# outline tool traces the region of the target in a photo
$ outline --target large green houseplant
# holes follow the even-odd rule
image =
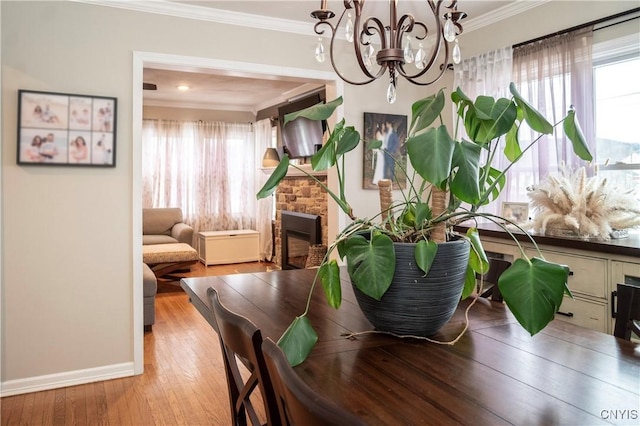
[[[496,99],[486,96],[471,100],[459,88],[450,95],[457,112],[456,132],[461,121],[469,138],[457,140],[442,122],[441,113],[447,104],[443,90],[413,104],[406,149],[413,171],[404,170],[408,184],[401,201],[394,202],[388,211],[372,219],[356,217],[345,195],[345,154],[356,148],[361,141],[360,134],[343,120],[336,124],[322,148],[311,159],[312,168],[317,171],[336,168],[339,191],[334,192],[321,183],[329,195],[352,220],[336,237],[317,273],[329,304],[338,309],[342,300],[338,262],[329,256],[335,249],[346,262],[351,279],[361,292],[379,301],[392,284],[395,268],[395,242],[415,243],[415,262],[427,276],[438,250],[438,245],[451,235],[451,225],[466,220],[481,217],[497,223],[513,237],[502,217],[478,211],[479,207],[494,201],[506,184],[506,172],[531,147],[561,124],[577,155],[587,161],[592,160],[572,109],[560,123],[552,125],[534,108],[526,102],[511,83],[511,98]],[[520,246],[522,254],[500,278],[499,287],[506,303],[520,324],[532,335],[544,328],[553,318],[561,303],[565,292],[570,294],[567,286],[568,268],[537,257],[529,259]],[[296,365],[305,359],[317,341],[317,336],[307,316],[308,302],[305,311],[292,322],[279,341],[291,364]],[[462,297],[471,295],[476,285],[476,273],[486,273],[488,261],[476,229],[472,227],[463,238],[469,241],[470,250]],[[326,120],[342,102],[342,98],[285,116],[285,124],[300,117],[316,120]],[[257,195],[261,199],[270,195],[286,175],[290,163],[286,154]],[[525,146],[519,145],[518,130],[524,124],[541,135]],[[503,170],[492,167],[492,161],[499,155],[506,155],[510,165]],[[368,141],[367,149],[380,149],[381,141]],[[505,149],[501,152],[498,143],[501,138],[506,138]]]

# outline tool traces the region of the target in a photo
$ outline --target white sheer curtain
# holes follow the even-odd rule
[[[479,95],[483,95],[497,97],[508,97],[509,93],[508,86],[512,78],[512,48],[509,46],[487,52],[464,60],[459,64],[454,66],[454,88],[460,87],[470,98],[474,99]]]
[[[460,87],[464,93],[473,99],[480,95],[491,96],[495,98],[502,97],[509,97],[509,85],[512,80],[512,47],[508,46],[487,52],[464,60],[458,65],[454,65],[454,88]],[[496,214],[500,213],[501,201],[510,199],[509,189],[505,188],[496,202],[481,208],[481,211]],[[507,164],[504,155],[497,154],[494,161],[494,166],[502,171]],[[461,135],[466,135],[461,121],[460,128]],[[505,147],[503,138],[500,142],[500,151]]]
[[[256,194],[256,175],[259,171],[256,161],[256,149],[250,124],[211,122],[181,122],[166,120],[144,120],[142,140],[143,168],[143,207],[182,207],[185,222],[193,227],[195,232],[236,229],[255,229]]]
[[[272,229],[273,205],[273,196],[256,201],[256,229],[260,234],[260,258],[271,262],[273,250]],[[256,154],[255,162],[261,166],[262,158],[267,148],[272,146],[272,128],[270,119],[264,119],[255,123],[254,127]],[[258,191],[270,176],[265,173],[260,171],[256,175],[255,184]]]
[[[591,152],[595,154],[594,114],[593,99],[592,26],[515,48],[513,56],[514,65],[513,70],[514,79],[519,91],[533,106],[539,110],[554,124],[563,118],[571,106],[575,107],[577,117]],[[546,137],[525,155],[516,167],[518,188],[522,199],[513,201],[527,201],[526,192],[521,189],[538,182],[547,175],[558,170],[558,165],[563,162],[574,169],[584,164],[573,152],[570,142],[563,135],[562,129],[558,127],[554,135]],[[535,135],[521,131],[519,135],[522,146]]]

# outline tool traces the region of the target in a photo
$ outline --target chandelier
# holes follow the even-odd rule
[[[388,70],[389,82],[387,93],[387,102],[394,103],[396,99],[397,76],[400,75],[413,84],[426,86],[438,81],[447,69],[450,59],[457,64],[462,59],[457,37],[463,32],[459,21],[468,15],[457,10],[457,0],[453,0],[441,11],[443,0],[422,0],[428,5],[435,20],[435,27],[431,30],[422,22],[417,20],[410,14],[404,14],[398,20],[397,0],[389,0],[389,25],[385,25],[378,17],[362,17],[365,0],[343,0],[344,9],[334,26],[329,20],[335,17],[335,13],[327,8],[327,0],[321,0],[320,9],[312,12],[310,16],[319,20],[314,27],[316,34],[322,35],[326,26],[331,32],[329,55],[333,69],[342,80],[352,85],[364,85],[370,83],[383,76]],[[334,42],[341,27],[344,31],[345,39],[353,45],[358,65],[364,76],[364,80],[356,81],[347,78],[338,68],[334,59]],[[318,62],[324,62],[326,54],[321,36],[315,50],[315,57]],[[435,65],[439,65],[439,71],[431,81],[423,77]],[[431,35],[435,43],[427,44],[427,37]],[[441,48],[444,48],[444,56],[438,60]],[[449,43],[454,43],[450,53]],[[377,52],[374,44],[380,47]]]

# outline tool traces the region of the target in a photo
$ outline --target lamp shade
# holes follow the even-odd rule
[[[263,157],[262,164],[263,167],[275,167],[279,164],[280,160],[278,153],[276,149],[277,148],[267,148]]]

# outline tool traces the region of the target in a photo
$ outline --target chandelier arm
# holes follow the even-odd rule
[[[428,27],[422,22],[418,21],[414,21],[413,23],[413,27],[421,29],[424,33],[424,35],[414,35],[414,38],[421,41],[427,38],[429,31]],[[410,30],[413,31],[413,28]],[[411,31],[407,31],[405,32],[409,32]]]
[[[385,26],[377,17],[363,18],[363,9],[366,0],[343,0],[344,9],[335,26],[326,21],[334,16],[333,12],[326,8],[326,0],[321,0],[321,10],[312,12],[312,17],[322,20],[313,27],[317,35],[326,33],[320,24],[327,24],[331,31],[329,54],[332,67],[341,80],[353,85],[366,85],[381,77],[388,71],[391,80],[387,97],[395,99],[396,76],[399,74],[413,84],[423,86],[433,84],[445,74],[450,57],[450,47],[445,39],[443,18],[453,23],[456,36],[461,34],[463,30],[460,20],[466,17],[466,13],[457,10],[458,0],[425,0],[435,18],[434,27],[431,31],[423,21],[417,21],[412,14],[404,14],[398,20],[397,13],[397,0],[389,1],[389,25]],[[354,81],[348,78],[338,69],[334,55],[336,36],[347,10],[355,12],[355,27],[358,36],[354,38],[354,50],[358,66],[366,78],[362,81]],[[420,61],[423,68],[413,74],[405,70],[405,63],[402,46],[403,37],[415,31],[417,34],[412,36],[417,40],[426,40],[432,31],[435,33],[435,43],[430,50],[428,61]],[[374,74],[365,64],[365,55],[370,68],[371,64],[369,55],[373,50],[376,35],[379,39],[381,46],[375,56],[380,69]],[[442,54],[442,45],[444,45],[444,57],[440,66],[440,72],[431,80],[422,82],[418,80],[434,66]],[[443,16],[440,12],[443,7],[448,10]]]
[[[321,25],[327,25],[331,31],[331,37],[330,41],[329,54],[332,67],[336,73],[341,79],[349,84],[356,85],[363,85],[371,83],[382,75],[383,75],[386,70],[386,66],[381,67],[377,75],[372,75],[366,68],[361,58],[361,55],[357,55],[361,70],[366,74],[368,78],[362,81],[354,81],[346,77],[337,67],[334,56],[334,52],[335,38],[339,27],[339,23],[341,22],[345,12],[346,12],[346,7],[335,26],[330,22],[326,20],[319,20],[314,26],[314,30],[316,34],[321,35],[325,34],[325,30],[321,28]],[[357,0],[354,0],[354,3],[361,3]],[[359,51],[358,47],[355,51]]]
[[[381,44],[381,49],[387,48],[387,41],[385,33],[385,27],[379,19],[375,17],[368,17],[362,26],[362,29],[360,33],[360,42],[364,45],[370,44],[369,42],[364,40],[365,36],[371,37],[376,35],[380,38]]]
[[[398,22],[397,27],[398,28],[396,36],[396,44],[400,49],[402,46],[402,39],[405,33],[407,34],[412,32],[414,27],[415,21],[414,17],[409,14],[404,14]],[[405,21],[409,21],[405,27]]]
[[[354,48],[356,59],[361,70],[367,78],[361,81],[355,81],[348,78],[339,70],[334,57],[334,51],[335,37],[336,33],[347,9],[345,9],[335,27],[331,26],[332,30],[332,36],[330,46],[330,56],[331,64],[334,70],[343,81],[353,85],[365,85],[370,83],[382,76],[386,70],[386,66],[381,66],[381,67],[376,75],[372,74],[367,68],[362,58],[362,54],[359,43],[354,39]],[[354,2],[354,7],[356,14],[354,27],[359,28],[360,15],[359,11],[362,6],[360,1],[356,0]],[[364,46],[370,44],[368,43],[362,43]],[[362,32],[359,38],[362,39]]]
[[[450,4],[447,6],[445,6],[446,8],[454,10],[457,6],[458,0],[451,0]]]
[[[382,76],[387,71],[387,63],[382,64],[378,63],[380,67],[377,73],[373,74],[364,63],[362,57],[362,53],[360,49],[360,45],[365,46],[369,46],[372,42],[369,40],[365,40],[365,37],[372,37],[377,35],[381,42],[381,50],[386,47],[386,41],[383,24],[378,18],[372,17],[374,18],[367,18],[362,26],[362,30],[360,31],[357,43],[354,43],[354,48],[356,52],[356,58],[361,71],[368,77],[374,80]],[[356,15],[356,27],[360,29],[359,22],[360,16]]]
[[[447,65],[449,61],[449,45],[445,41],[444,45],[445,51],[445,56],[443,61],[440,67],[439,73],[431,80],[425,82],[421,82],[416,80],[426,73],[430,69],[439,53],[439,46],[435,51],[430,60],[425,68],[416,74],[410,75],[405,72],[402,66],[398,71],[402,76],[410,82],[416,85],[425,86],[432,84],[439,80],[443,76],[447,69]]]
[[[322,35],[324,34],[324,30],[319,27],[322,25],[328,25],[331,30],[332,40],[334,36],[336,31],[336,30],[331,23],[325,20],[323,20],[315,23],[314,28],[314,32],[318,35]]]
[[[436,41],[434,47],[431,52],[429,59],[426,63],[424,68],[415,74],[410,74],[405,71],[403,66],[398,67],[398,73],[411,82],[411,83],[419,85],[428,85],[432,84],[444,75],[449,61],[449,46],[445,39],[443,42],[443,26],[439,17],[442,0],[439,0],[436,5],[432,0],[427,0],[435,17],[436,26],[434,32],[436,36]],[[421,77],[431,69],[440,53],[440,49],[443,44],[445,49],[445,54],[439,74],[436,75],[435,79],[424,83],[414,80]],[[417,23],[420,25],[425,25],[421,23]]]

